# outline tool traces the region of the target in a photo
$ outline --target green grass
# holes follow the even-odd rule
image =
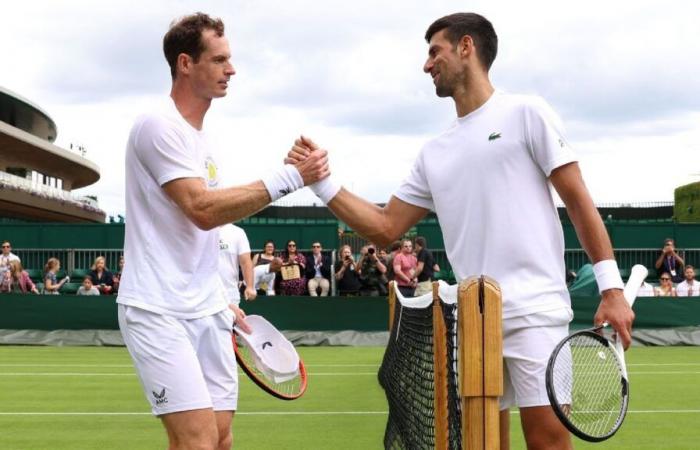
[[[161,423],[149,415],[147,405],[125,349],[96,347],[0,347],[0,450],[68,449],[73,450],[164,449],[167,445]],[[285,402],[268,397],[241,374],[241,395],[238,414],[234,421],[234,438],[237,449],[380,449],[386,418],[386,401],[375,376],[383,353],[383,348],[314,347],[299,349],[310,373],[308,392],[300,400]],[[575,440],[576,449],[698,449],[700,434],[700,347],[649,347],[631,349],[627,355],[631,381],[630,411],[623,427],[615,437],[601,444],[590,444]],[[524,449],[517,416],[514,412],[512,419],[512,449]],[[104,413],[138,413],[130,415],[112,415]]]

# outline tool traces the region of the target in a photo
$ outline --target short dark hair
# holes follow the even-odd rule
[[[463,36],[467,35],[471,36],[477,49],[477,54],[484,67],[488,71],[496,57],[498,48],[498,38],[491,22],[482,16],[474,13],[456,13],[439,18],[431,24],[427,30],[425,36],[426,41],[429,43],[433,35],[445,29],[447,38],[455,47]]]
[[[165,57],[170,67],[172,79],[176,78],[177,59],[179,55],[183,53],[189,55],[197,63],[200,57],[205,48],[204,42],[202,40],[202,32],[206,30],[215,30],[216,36],[221,37],[224,33],[224,26],[223,21],[219,18],[213,18],[206,14],[198,11],[197,13],[183,17],[173,22],[164,37],[163,42],[163,49]]]
[[[419,236],[415,238],[415,244],[421,246],[422,248],[426,248],[427,247],[427,243],[425,238],[421,236]]]

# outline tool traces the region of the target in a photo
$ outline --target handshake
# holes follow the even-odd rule
[[[327,155],[327,151],[322,149],[310,139],[303,136],[296,139],[287,156],[284,161],[285,164],[293,165],[298,171],[303,181],[305,186],[309,186],[316,195],[326,204],[340,191],[341,187],[333,182],[330,178],[330,169]]]

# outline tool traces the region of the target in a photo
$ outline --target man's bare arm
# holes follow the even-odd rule
[[[200,229],[209,230],[222,225],[234,222],[249,216],[262,209],[271,201],[270,195],[262,181],[258,181],[242,186],[211,190],[206,188],[204,180],[200,178],[181,178],[169,182],[163,185],[164,190],[190,220]]]
[[[251,258],[250,253],[244,253],[239,255],[239,265],[241,269],[243,276],[243,280],[246,286],[245,293],[245,300],[253,300],[257,297],[257,293],[254,287],[254,272],[253,263]]]
[[[594,264],[600,261],[614,259],[614,255],[611,243],[605,227],[584,183],[579,167],[577,163],[570,163],[554,170],[550,176],[550,180],[564,203],[582,246]],[[594,319],[596,324],[607,322],[618,332],[625,348],[629,346],[631,339],[631,331],[634,314],[625,299],[621,289],[608,289],[602,292],[602,299]]]
[[[179,178],[164,184],[163,188],[168,195],[197,227],[207,230],[248,217],[268,205],[272,199],[263,181],[258,181],[241,186],[211,190],[207,189],[204,180],[200,178]],[[308,156],[305,160],[294,163],[302,182],[305,186],[316,182],[326,177],[330,174],[328,166],[327,151],[321,150]]]
[[[428,210],[405,202],[393,196],[384,207],[373,204],[342,188],[338,193],[328,204],[329,209],[352,229],[356,231],[368,240],[384,247],[399,238],[427,214]]]

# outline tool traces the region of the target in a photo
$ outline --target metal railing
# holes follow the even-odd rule
[[[78,269],[90,269],[93,264],[95,259],[99,256],[104,256],[106,260],[106,266],[110,271],[114,272],[118,271],[118,265],[119,259],[123,254],[123,249],[13,249],[13,253],[20,258],[22,265],[25,269],[43,269],[48,259],[54,257],[60,261],[62,270],[69,274]]]
[[[123,249],[47,249],[17,248],[12,251],[20,257],[23,266],[28,269],[42,269],[49,258],[54,257],[58,258],[62,265],[62,269],[69,273],[77,269],[89,269],[98,256],[105,256],[108,269],[114,272],[118,270],[119,257],[123,255]],[[654,266],[661,250],[657,248],[614,249],[616,259],[621,270],[629,270],[634,264],[642,264],[651,270],[651,279],[655,278],[654,273]],[[582,266],[590,262],[588,257],[582,249],[567,249],[565,253],[565,262],[567,269],[577,270]],[[441,277],[450,277],[452,269],[444,249],[431,249],[436,263],[441,267]],[[679,255],[689,264],[700,267],[700,248],[678,250]],[[331,257],[332,274],[337,260],[337,250],[324,250],[323,253]],[[337,290],[334,276],[331,278],[331,291],[334,296]],[[311,254],[311,249],[298,249],[301,253],[307,256]],[[261,253],[263,249],[252,249],[251,255]],[[282,252],[276,251],[275,256],[282,256]]]

